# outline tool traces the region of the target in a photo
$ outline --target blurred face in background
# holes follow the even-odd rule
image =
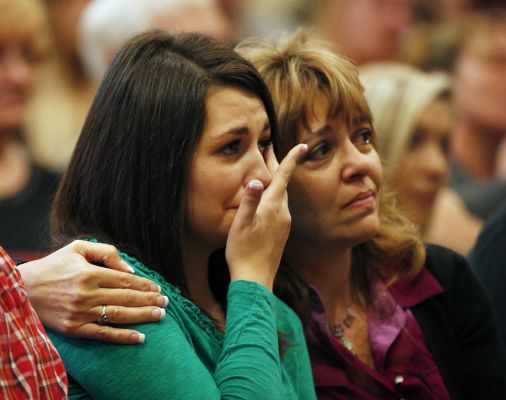
[[[506,16],[492,24],[484,25],[479,33],[475,34],[470,40],[456,64],[454,89],[456,104],[460,117],[474,126],[491,133],[505,134],[506,129]]]
[[[454,121],[449,101],[439,98],[428,104],[422,113],[417,127],[411,137],[407,150],[401,159],[393,179],[393,184],[399,196],[399,201],[410,217],[423,228],[427,224],[432,212],[436,196],[448,178],[448,152],[450,136]]]
[[[34,65],[44,54],[47,44],[46,20],[44,10],[39,2],[32,0],[0,0],[0,133],[15,131],[21,129],[26,105],[34,83]]]
[[[91,0],[45,0],[47,5],[50,18],[51,26],[56,46],[65,57],[74,61],[78,59],[78,29],[80,17],[86,7]]]
[[[22,123],[25,107],[33,85],[33,68],[34,56],[31,50],[30,42],[22,35],[13,33],[12,35],[0,34],[0,131],[11,130],[16,130],[20,128]]]
[[[339,0],[328,3],[330,8],[328,11],[329,25],[333,31],[330,38],[335,40],[346,55],[359,65],[367,62],[394,59],[398,54],[402,34],[411,23],[413,6],[411,0]]]
[[[153,27],[159,27],[173,31],[194,31],[203,33],[219,40],[231,40],[233,36],[232,28],[229,20],[223,11],[216,2],[212,1],[198,3],[192,2],[187,4],[183,3],[176,6],[168,6],[167,11],[161,14],[151,22]]]

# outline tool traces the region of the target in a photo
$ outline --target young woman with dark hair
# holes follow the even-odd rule
[[[276,119],[269,93],[254,67],[230,48],[200,34],[170,34],[155,30],[133,38],[116,55],[94,100],[69,166],[58,192],[53,211],[54,232],[61,244],[79,237],[114,244],[138,275],[151,278],[169,299],[165,317],[158,323],[141,327],[147,338],[142,346],[121,346],[50,334],[69,372],[70,397],[86,394],[94,398],[232,398],[315,398],[307,351],[300,322],[293,312],[272,294],[273,282],[289,230],[290,221],[285,190],[298,158],[304,153],[306,146],[301,145],[294,149],[278,167],[271,144],[277,130]],[[110,315],[105,304],[97,310],[99,324],[106,324]],[[213,269],[208,265],[211,253],[226,245],[225,258],[213,257]],[[213,280],[214,269],[218,276],[224,276],[224,281]]]

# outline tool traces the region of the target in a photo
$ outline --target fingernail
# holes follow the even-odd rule
[[[259,190],[263,189],[263,184],[258,180],[252,180],[248,182],[248,187],[251,189],[255,190]]]
[[[302,147],[301,145],[299,151],[300,154],[304,154],[308,149],[308,145],[304,143],[303,145],[302,143]]]
[[[161,287],[159,285],[152,283],[150,287],[150,290],[154,292],[161,292]]]
[[[140,344],[144,343],[145,341],[145,334],[139,333],[138,334],[138,341],[136,341]]]
[[[157,306],[162,307],[166,307],[168,305],[169,301],[168,297],[166,296],[158,296],[157,299]]]
[[[161,308],[156,308],[152,310],[152,317],[156,319],[160,320],[164,318],[166,314],[165,309]]]
[[[134,273],[135,273],[135,269],[126,262],[127,261],[121,260],[121,263],[127,268],[129,272]]]

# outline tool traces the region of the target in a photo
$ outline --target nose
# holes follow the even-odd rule
[[[382,11],[383,24],[394,33],[400,34],[408,25],[411,22],[413,10],[409,0],[383,0],[382,5],[383,6]]]
[[[32,67],[30,63],[22,53],[22,51],[12,50],[4,53],[0,58],[0,73],[3,77],[3,81],[7,84],[18,88],[24,90],[30,89],[33,80],[32,71]]]
[[[428,179],[433,182],[442,183],[447,180],[448,172],[448,161],[446,155],[437,143],[431,143],[426,146],[423,156],[421,159],[423,163],[422,166],[424,172]]]
[[[341,174],[343,181],[349,182],[360,181],[370,174],[373,162],[373,155],[377,157],[375,150],[370,150],[370,152],[361,152],[352,142],[348,142],[341,153],[340,157],[343,162],[343,166]],[[375,152],[372,155],[371,152]]]
[[[244,185],[246,186],[250,181],[254,179],[259,180],[263,185],[266,189],[270,184],[272,180],[272,176],[271,172],[270,172],[263,154],[260,150],[256,150],[250,157],[248,161],[249,163],[245,176]]]

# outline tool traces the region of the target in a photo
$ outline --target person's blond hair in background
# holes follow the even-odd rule
[[[34,93],[29,105],[26,122],[26,135],[27,143],[39,163],[56,171],[62,171],[68,160],[73,149],[95,91],[95,85],[89,80],[84,72],[82,63],[77,51],[77,29],[79,18],[89,0],[43,0],[49,16],[51,35],[51,53],[49,58],[39,66]]]
[[[380,153],[385,163],[385,176],[387,185],[396,192],[399,204],[418,225],[425,240],[446,246],[465,254],[472,247],[481,226],[481,221],[469,214],[456,194],[445,186],[449,171],[448,153],[454,121],[450,94],[451,82],[444,73],[425,73],[410,66],[398,63],[378,63],[362,67],[360,77],[365,89],[365,93],[372,111],[380,146]]]

